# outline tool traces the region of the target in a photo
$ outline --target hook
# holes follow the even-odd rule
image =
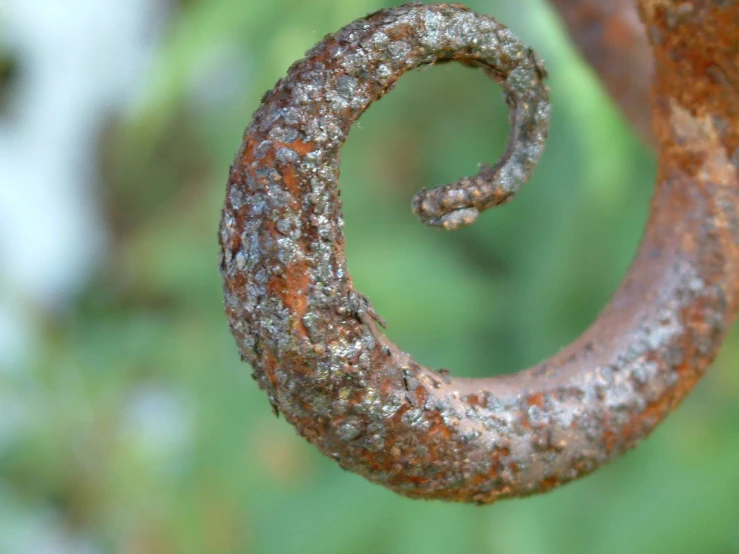
[[[501,498],[544,492],[595,470],[642,440],[688,392],[709,365],[737,309],[739,222],[736,173],[739,121],[736,98],[737,69],[727,36],[735,37],[739,10],[735,2],[641,0],[642,14],[650,29],[657,63],[655,122],[661,157],[659,177],[643,242],[627,277],[594,324],[572,344],[545,362],[513,375],[486,379],[456,378],[418,364],[389,341],[377,326],[380,320],[368,300],[354,289],[346,266],[338,186],[339,149],[351,127],[372,102],[382,97],[403,73],[422,65],[452,60],[480,68],[501,84],[511,109],[512,132],[503,160],[476,176],[417,195],[412,206],[423,222],[452,229],[471,222],[481,210],[508,200],[531,172],[543,148],[549,108],[542,63],[498,21],[454,4],[412,4],[373,13],[322,39],[265,97],[249,125],[231,170],[219,234],[226,314],[240,350],[272,404],[307,439],[342,466],[409,497],[488,503]],[[679,10],[677,19],[664,17],[669,9]]]

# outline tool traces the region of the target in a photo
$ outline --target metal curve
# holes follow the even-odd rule
[[[374,13],[325,38],[267,95],[250,124],[231,171],[219,236],[226,312],[240,350],[273,405],[307,439],[342,466],[407,496],[482,503],[545,491],[590,472],[637,443],[685,396],[708,366],[737,308],[739,227],[736,169],[730,158],[737,147],[736,95],[727,87],[707,86],[707,57],[727,80],[737,76],[729,54],[721,58],[715,51],[726,47],[717,25],[667,27],[663,11],[679,2],[644,0],[641,5],[647,22],[663,32],[664,44],[681,52],[681,41],[704,37],[699,47],[686,46],[682,54],[703,56],[695,65],[673,59],[663,45],[655,45],[659,68],[656,122],[661,144],[661,169],[645,236],[633,265],[618,291],[590,329],[561,353],[535,367],[513,375],[479,380],[451,377],[419,365],[389,341],[378,328],[379,318],[366,298],[354,290],[345,263],[338,185],[338,149],[355,118],[366,108],[366,97],[382,97],[400,73],[422,60],[470,58],[480,46],[481,24],[501,40],[500,60],[515,67],[522,47],[499,23],[455,5],[410,5]],[[703,1],[693,14],[714,23],[717,10],[731,10],[739,22],[739,9]],[[686,78],[719,100],[684,99]]]
[[[541,155],[547,137],[550,108],[548,97],[549,90],[543,83],[547,71],[533,50],[525,48],[508,30],[491,18],[480,16],[456,7],[459,12],[453,17],[469,27],[457,36],[452,36],[458,29],[448,28],[448,42],[456,51],[449,57],[442,45],[433,45],[426,54],[434,57],[433,63],[456,61],[474,67],[480,67],[484,73],[500,84],[509,108],[510,131],[505,151],[495,166],[483,164],[477,176],[470,178],[466,177],[447,185],[436,187],[429,191],[423,189],[414,196],[412,208],[423,224],[454,230],[472,223],[483,210],[511,201],[522,184],[528,181]],[[430,42],[420,37],[421,47],[429,48]],[[469,22],[461,21],[464,16]]]
[[[654,70],[653,58],[644,27],[639,18],[634,0],[549,0],[563,19],[572,40],[595,71],[611,97],[615,101],[645,144],[656,148],[656,141],[651,122],[650,87]]]

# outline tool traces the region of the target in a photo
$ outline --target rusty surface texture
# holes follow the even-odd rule
[[[248,128],[230,174],[220,232],[226,313],[240,350],[272,404],[306,438],[343,467],[407,496],[482,503],[546,491],[590,472],[634,446],[651,431],[694,385],[711,361],[737,309],[739,218],[737,212],[739,144],[738,83],[739,7],[732,1],[641,1],[656,59],[655,128],[659,140],[660,170],[645,236],[629,274],[592,327],[563,351],[536,366],[513,375],[486,379],[455,378],[422,366],[391,343],[378,328],[382,321],[366,298],[354,289],[346,267],[338,187],[339,149],[354,121],[408,69],[453,60],[481,69],[499,82],[510,108],[513,131],[503,160],[479,175],[417,196],[413,207],[424,222],[451,229],[472,221],[481,210],[509,199],[539,159],[547,127],[548,104],[542,63],[500,23],[456,5],[410,5],[374,13],[321,40],[265,97]]]
[[[644,27],[639,18],[634,0],[549,0],[562,16],[573,41],[596,72],[608,92],[624,113],[640,137],[651,146],[656,146],[656,139],[652,130],[650,92],[654,64]]]

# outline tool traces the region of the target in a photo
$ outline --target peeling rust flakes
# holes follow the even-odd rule
[[[253,365],[255,378],[273,406],[307,439],[342,466],[407,496],[479,503],[548,491],[598,468],[642,440],[693,387],[712,359],[739,305],[739,220],[736,178],[739,143],[738,73],[739,9],[735,2],[644,0],[638,3],[653,42],[656,78],[654,122],[661,153],[661,166],[645,238],[628,276],[594,325],[581,338],[552,359],[511,376],[476,380],[458,378],[419,365],[381,334],[382,320],[365,297],[354,290],[346,267],[338,185],[339,149],[352,125],[371,103],[385,95],[401,75],[414,68],[452,61],[479,69],[499,82],[509,101],[512,131],[504,157],[475,176],[416,194],[412,207],[423,223],[451,230],[473,222],[482,211],[511,199],[536,167],[547,133],[549,107],[543,62],[496,20],[453,4],[413,4],[375,12],[322,39],[265,95],[248,128],[230,173],[219,234],[226,313],[242,356]],[[615,22],[606,41],[623,42],[631,31]]]

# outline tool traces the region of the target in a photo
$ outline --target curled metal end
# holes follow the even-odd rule
[[[353,123],[408,70],[449,60],[480,68],[501,84],[510,109],[512,128],[505,154],[494,167],[484,167],[478,176],[418,194],[412,206],[423,222],[453,230],[470,223],[485,209],[510,199],[530,174],[542,151],[549,111],[543,65],[499,22],[456,5],[414,4],[376,12],[321,40],[264,98],[245,133],[230,174],[219,234],[226,313],[237,344],[271,403],[307,439],[342,466],[409,497],[482,503],[546,491],[593,471],[642,440],[693,387],[713,357],[739,305],[739,191],[735,153],[739,148],[735,51],[726,45],[738,43],[739,4],[706,0],[687,12],[678,0],[641,0],[642,14],[657,40],[655,123],[661,147],[660,173],[643,242],[627,277],[597,320],[581,337],[553,357],[514,375],[487,379],[456,378],[420,365],[390,342],[378,327],[383,322],[366,298],[354,290],[346,265],[338,185],[340,149]]]
[[[543,151],[548,132],[548,124],[550,112],[549,91],[543,80],[546,75],[544,64],[531,49],[521,49],[521,60],[513,70],[501,72],[489,59],[471,64],[482,68],[484,73],[498,82],[503,90],[509,109],[510,131],[505,151],[494,167],[483,163],[476,177],[464,177],[453,183],[429,190],[423,189],[416,194],[411,207],[423,224],[453,230],[473,223],[481,212],[487,209],[510,201],[522,185],[529,180]]]

